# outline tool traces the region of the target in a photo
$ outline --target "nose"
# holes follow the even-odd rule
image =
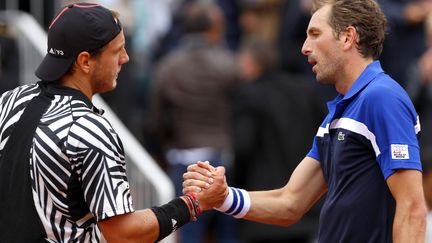
[[[121,65],[126,63],[129,62],[129,57],[126,50],[124,48],[123,51],[122,55],[120,59],[120,63]]]
[[[303,44],[301,51],[303,55],[309,55],[311,53],[311,49],[310,47],[308,38],[307,37]]]

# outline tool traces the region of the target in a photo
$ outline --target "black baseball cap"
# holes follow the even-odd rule
[[[62,77],[69,69],[79,53],[83,51],[94,51],[106,45],[118,35],[122,29],[119,21],[115,18],[110,10],[98,4],[86,3],[75,3],[67,6],[62,9],[53,20],[48,29],[48,46],[46,55],[35,72],[36,76],[42,80],[47,81],[55,81]]]

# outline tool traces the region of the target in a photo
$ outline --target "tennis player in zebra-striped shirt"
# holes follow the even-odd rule
[[[213,171],[213,177],[208,183],[214,185],[204,193],[210,194],[199,202],[193,193],[176,198],[167,204],[149,209],[134,211],[126,172],[123,146],[114,129],[97,108],[92,105],[91,99],[94,94],[113,90],[122,65],[130,60],[124,47],[125,39],[117,14],[99,5],[82,3],[65,6],[53,20],[48,31],[48,52],[35,73],[42,80],[36,84],[22,86],[3,94],[0,99],[0,242],[100,242],[101,233],[108,242],[152,242],[160,240],[191,220],[195,220],[200,212],[222,204],[221,195],[227,195],[223,168]]]

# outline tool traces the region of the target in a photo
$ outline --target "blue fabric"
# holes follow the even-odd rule
[[[421,171],[421,166],[418,140],[417,135],[419,131],[418,116],[407,94],[399,84],[383,72],[379,61],[375,61],[369,65],[352,86],[345,96],[339,95],[332,101],[328,102],[329,113],[320,127],[308,156],[319,160],[328,186],[328,192],[321,212],[319,236],[319,242],[392,242],[392,229],[395,206],[395,202],[389,190],[385,180],[398,169],[412,169]]]

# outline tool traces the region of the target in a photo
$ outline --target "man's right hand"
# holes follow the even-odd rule
[[[202,162],[200,161],[195,164],[188,166],[187,172],[183,176],[183,194],[192,193],[196,194],[199,201],[201,210],[204,211],[215,207],[219,207],[224,201],[228,194],[228,186],[226,182],[225,173],[225,168],[220,166],[220,167],[215,168],[207,162]]]

